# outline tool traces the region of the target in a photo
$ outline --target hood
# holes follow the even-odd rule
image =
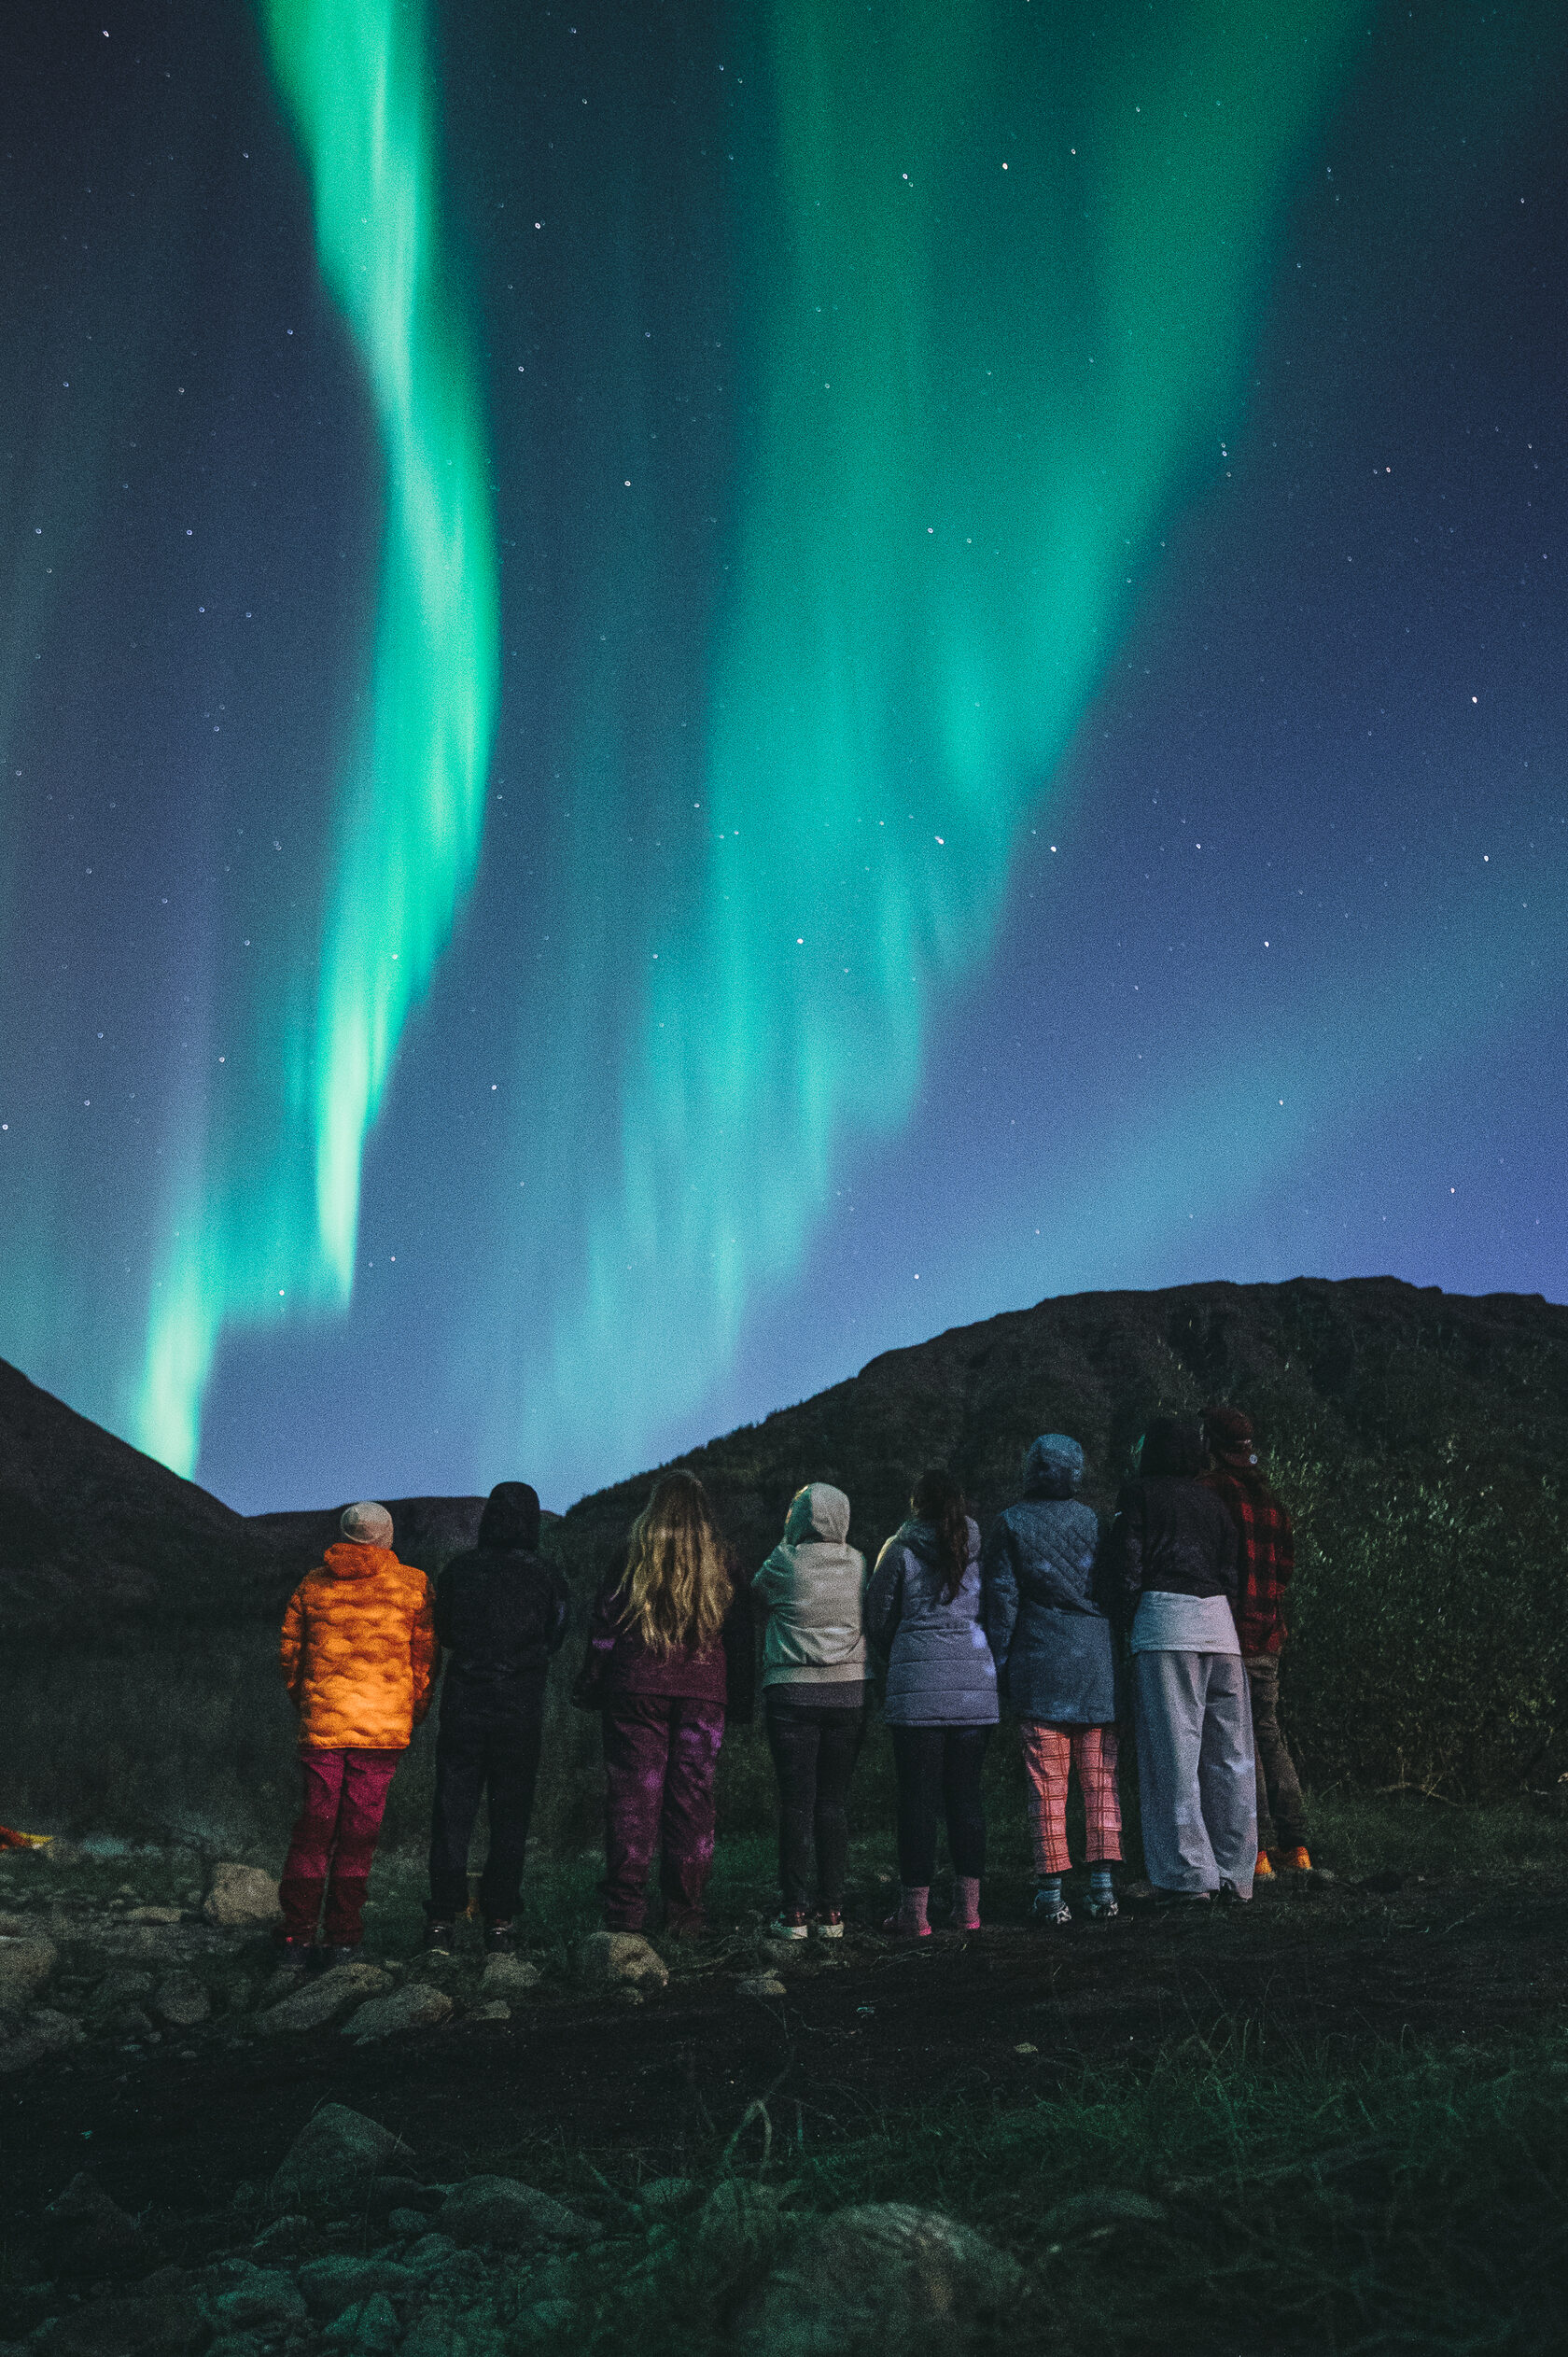
[[[792,1500],[786,1519],[785,1542],[797,1545],[814,1542],[845,1544],[849,1524],[851,1504],[844,1492],[825,1482],[812,1482],[798,1492]]]
[[[1030,1495],[1064,1498],[1071,1495],[1080,1484],[1085,1466],[1082,1446],[1073,1438],[1057,1432],[1037,1437],[1026,1453],[1023,1475],[1027,1492]]]
[[[344,1540],[329,1547],[324,1552],[323,1566],[330,1577],[341,1579],[369,1578],[398,1564],[399,1559],[393,1550],[363,1543]]]
[[[477,1547],[485,1551],[537,1551],[540,1521],[540,1504],[534,1487],[522,1481],[506,1481],[494,1486],[483,1509],[476,1540]]]

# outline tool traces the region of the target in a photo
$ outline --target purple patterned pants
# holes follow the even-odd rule
[[[607,1794],[605,1912],[609,1929],[637,1931],[644,1924],[649,1867],[656,1842],[661,1845],[661,1886],[671,1928],[698,1924],[714,1846],[714,1777],[724,1730],[723,1706],[676,1697],[624,1695],[605,1709],[603,1723]]]

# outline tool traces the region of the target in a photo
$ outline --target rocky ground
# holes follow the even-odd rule
[[[819,2299],[824,2277],[794,2239],[777,2242],[786,2167],[917,2106],[1025,2104],[1077,2080],[1087,2065],[1135,2066],[1183,2040],[1396,2049],[1402,2041],[1557,2035],[1567,2021],[1568,1835],[1550,1827],[1527,1881],[1476,1868],[1298,1877],[1243,1910],[1160,1911],[1134,1886],[1117,1923],[1044,1936],[1005,1920],[981,1936],[892,1947],[872,1930],[874,1890],[843,1945],[775,1943],[758,1907],[690,1947],[599,1935],[542,1939],[515,1957],[420,1956],[412,1909],[356,1963],[300,1984],[276,1971],[273,1887],[259,1870],[168,1850],[102,1862],[60,1849],[7,1860],[0,1875],[0,2179],[8,2223],[0,2346],[66,2357],[209,2350],[214,2357],[327,2350],[454,2357],[569,2339],[586,2269],[651,2267],[670,2236],[726,2282],[736,2345],[785,2347],[777,2302]],[[812,2226],[839,2235],[831,2275],[847,2299],[863,2274],[857,2236],[934,2316],[957,2294],[972,2320],[1017,2296],[1015,2263],[951,2220],[884,2203]]]

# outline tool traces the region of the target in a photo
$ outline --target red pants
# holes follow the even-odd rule
[[[1087,1860],[1091,1863],[1121,1859],[1121,1817],[1117,1782],[1117,1732],[1114,1724],[1067,1729],[1025,1719],[1021,1726],[1036,1873],[1043,1875],[1059,1875],[1070,1869],[1065,1816],[1070,1767],[1077,1773],[1085,1808]]]
[[[291,1939],[313,1941],[325,1895],[324,1939],[332,1945],[358,1945],[369,1873],[393,1778],[401,1752],[309,1748],[300,1753],[304,1788],[302,1808],[293,1829],[280,1888],[286,1935]]]

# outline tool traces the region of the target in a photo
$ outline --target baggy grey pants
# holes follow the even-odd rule
[[[1250,1899],[1257,1850],[1254,1758],[1249,1684],[1240,1656],[1193,1652],[1139,1652],[1132,1657],[1142,1839],[1148,1876],[1156,1887],[1175,1891],[1215,1891],[1223,1880]]]

